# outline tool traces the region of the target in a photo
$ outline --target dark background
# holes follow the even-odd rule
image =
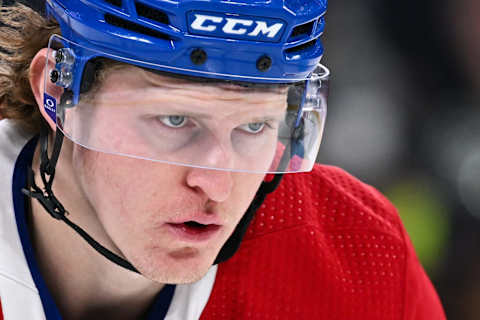
[[[449,319],[476,320],[480,318],[480,135],[480,0],[363,0],[331,0],[329,4],[326,32],[324,36],[326,49],[323,61],[332,71],[326,129],[319,156],[319,162],[340,166],[366,182],[380,189],[397,207],[417,250],[418,255],[439,293]]]

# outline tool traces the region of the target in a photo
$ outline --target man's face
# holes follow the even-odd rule
[[[121,253],[146,277],[164,283],[183,283],[195,281],[204,275],[246,211],[263,179],[265,174],[234,172],[171,164],[165,162],[182,162],[192,165],[245,170],[253,168],[268,170],[276,151],[277,131],[274,123],[260,130],[263,122],[283,118],[286,107],[285,91],[248,93],[245,89],[229,86],[203,86],[150,74],[140,69],[128,68],[108,75],[89,106],[76,106],[90,111],[78,115],[66,114],[66,121],[72,123],[72,132],[84,132],[86,141],[94,143],[97,150],[106,149],[107,153],[90,150],[76,144],[73,148],[73,163],[75,174],[83,193],[106,232]],[[165,161],[159,162],[123,156],[117,154],[133,154],[140,157]]]

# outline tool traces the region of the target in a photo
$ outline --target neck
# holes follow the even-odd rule
[[[149,280],[140,275],[120,267],[103,257],[92,248],[75,232],[64,223],[51,217],[37,201],[31,201],[30,227],[33,245],[40,271],[61,313],[65,319],[85,319],[111,319],[138,319],[142,317],[163,285]],[[121,255],[120,251],[111,240],[95,213],[77,186],[69,158],[69,143],[64,146],[58,162],[53,188],[54,193],[70,213],[69,218],[85,230],[96,240],[117,254]],[[34,154],[33,168],[39,168],[40,151],[38,147]],[[36,169],[35,181],[42,186],[38,169]]]

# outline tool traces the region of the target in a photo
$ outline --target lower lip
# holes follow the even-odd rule
[[[220,225],[208,225],[204,227],[191,227],[184,224],[178,224],[166,223],[168,228],[174,235],[182,240],[192,242],[200,242],[208,240],[214,237],[219,231],[221,227]]]

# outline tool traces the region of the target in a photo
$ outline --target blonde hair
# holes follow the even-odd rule
[[[45,19],[38,13],[26,6],[21,4],[0,8],[0,117],[12,119],[18,122],[29,131],[38,132],[42,123],[42,118],[29,82],[30,65],[37,52],[48,46],[48,41],[51,35],[60,33],[59,25],[55,21]]]

